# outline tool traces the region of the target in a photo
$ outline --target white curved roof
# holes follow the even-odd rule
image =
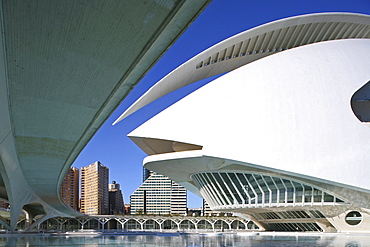
[[[368,179],[370,158],[370,130],[355,115],[351,108],[351,99],[354,93],[370,80],[370,39],[347,39],[321,42],[300,47],[273,55],[241,67],[209,83],[166,109],[134,130],[129,136],[178,141],[203,146],[202,150],[191,152],[199,155],[234,160],[272,170],[279,170],[316,178],[357,187],[370,192],[370,180]],[[181,184],[191,183],[190,174],[198,172],[219,170],[212,164],[207,162],[203,168],[184,161],[188,152],[180,152],[172,154],[161,154],[150,156],[145,159],[145,167],[167,176]],[[170,155],[172,160],[166,161]]]
[[[272,22],[243,32],[225,40],[211,47],[180,66],[154,85],[122,114],[113,124],[115,124],[134,112],[157,99],[167,94],[192,83],[206,78],[215,75],[227,72],[266,56],[292,48],[328,40],[370,38],[370,17],[367,15],[348,13],[319,13],[293,17]]]

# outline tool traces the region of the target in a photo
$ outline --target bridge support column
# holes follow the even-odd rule
[[[92,219],[90,218],[86,219],[77,219],[77,220],[81,225],[81,230],[84,230],[84,225],[90,220]]]
[[[3,225],[9,232],[11,230],[10,225],[7,223],[5,218],[1,216],[0,217],[0,224]]]
[[[115,218],[115,220],[119,222],[121,225],[122,231],[124,231],[124,227],[125,223],[129,220],[127,219]]]
[[[103,219],[97,218],[98,222],[101,224],[102,230],[103,231],[105,231],[105,224],[111,219],[109,218],[101,218]]]

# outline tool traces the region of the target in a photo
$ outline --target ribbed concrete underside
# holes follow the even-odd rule
[[[160,1],[30,1],[1,1],[2,18],[2,34],[0,106],[0,141],[1,167],[0,196],[14,204],[29,204],[30,209],[35,201],[43,206],[49,205],[53,214],[72,213],[61,201],[59,194],[60,185],[66,171],[89,140],[119,103],[208,3],[208,0],[200,1],[166,0]],[[30,199],[21,202],[13,195],[19,191],[27,191]]]

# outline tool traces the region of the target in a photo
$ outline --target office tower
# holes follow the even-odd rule
[[[65,203],[71,207],[75,210],[78,210],[79,200],[79,169],[74,167],[71,167],[67,172],[63,180],[61,188],[61,196]]]
[[[205,199],[203,199],[203,203],[201,204],[203,204],[202,209],[202,215],[206,216],[207,215],[214,214],[218,214],[222,212],[218,211],[213,211],[210,207],[208,203]]]
[[[131,208],[131,214],[186,214],[187,198],[186,189],[179,185],[174,182],[167,177],[153,172],[131,196],[130,198]]]
[[[112,184],[109,184],[109,214],[112,215],[124,214],[125,212],[124,203],[122,193],[120,189],[120,184],[117,184],[116,181],[113,181]]]
[[[8,202],[6,201],[0,200],[0,208],[2,209],[9,210],[10,206]]]
[[[143,182],[153,174],[153,171],[149,170],[150,169],[143,168]]]
[[[109,173],[109,169],[98,161],[97,161],[92,164],[81,168],[81,205],[80,212],[89,215],[103,215],[108,214],[108,187]]]
[[[124,204],[125,212],[125,214],[130,215],[131,213],[131,205],[129,204]]]
[[[171,214],[182,214],[182,215],[186,214],[187,210],[187,194],[186,189],[182,186],[178,184],[171,180],[171,188],[172,192],[171,197]]]

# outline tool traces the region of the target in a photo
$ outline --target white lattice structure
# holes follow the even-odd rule
[[[184,232],[225,231],[251,231],[258,230],[258,226],[253,223],[250,219],[245,219],[237,217],[185,217],[173,216],[169,217],[161,216],[145,216],[141,215],[133,216],[105,216],[91,216],[77,217],[76,219],[60,218],[54,218],[38,226],[39,230],[47,231],[48,230],[90,230],[100,230],[107,231],[112,230],[117,232],[117,230],[124,231],[173,231]]]

